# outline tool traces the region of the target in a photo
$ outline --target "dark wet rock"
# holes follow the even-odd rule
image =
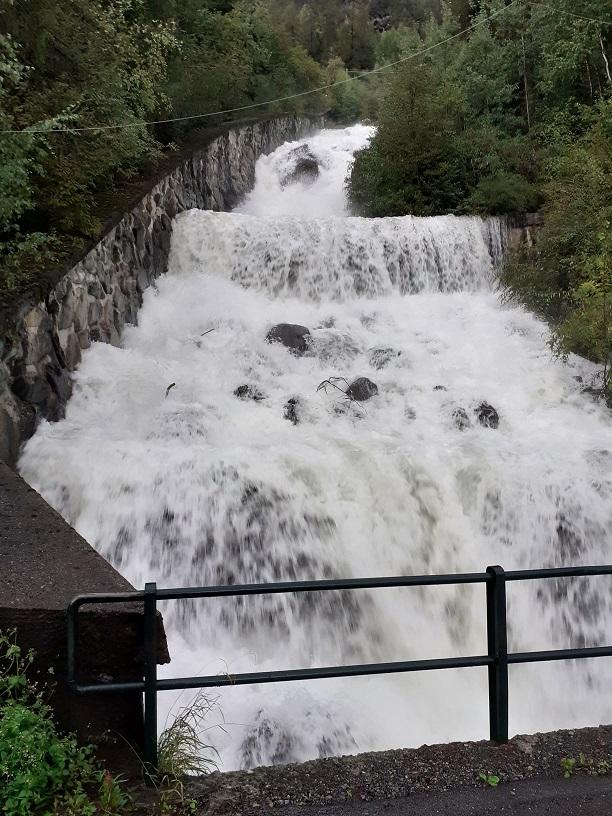
[[[282,181],[282,186],[299,183],[308,185],[313,183],[318,178],[320,173],[319,162],[310,150],[308,145],[303,145],[292,152],[291,157],[294,161],[293,168],[290,172],[285,175]]]
[[[606,393],[604,388],[592,386],[588,386],[581,389],[581,393],[590,396],[595,400],[603,399]]]
[[[284,407],[284,418],[290,421],[295,425],[299,424],[300,420],[299,416],[300,402],[299,398],[292,398],[287,401]]]
[[[352,382],[346,392],[347,396],[352,400],[359,401],[365,401],[378,394],[379,390],[377,385],[366,377],[361,377]]]
[[[235,396],[243,400],[252,400],[257,402],[265,400],[265,394],[254,386],[250,385],[240,385],[234,392]]]
[[[306,353],[310,348],[311,336],[310,330],[306,327],[296,324],[281,323],[275,326],[269,331],[266,338],[269,343],[281,343],[295,354],[302,355]]]
[[[393,360],[401,356],[401,351],[391,348],[379,348],[371,350],[369,358],[369,362],[371,366],[379,370],[385,367]]]
[[[436,385],[433,390],[436,391],[442,391],[446,392],[448,390],[445,386],[441,385]]]
[[[465,409],[461,407],[455,407],[452,412],[452,419],[456,427],[460,430],[464,430],[470,427],[471,423],[468,415]]]
[[[474,409],[475,414],[479,423],[485,427],[497,429],[499,424],[499,415],[496,409],[486,402],[483,402]]]
[[[314,156],[305,156],[299,159],[293,172],[292,176],[292,180],[302,182],[311,183],[317,179],[319,175],[319,164]]]

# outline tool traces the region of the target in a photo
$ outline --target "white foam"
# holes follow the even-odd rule
[[[587,376],[594,367],[574,357],[566,365],[551,357],[546,326],[519,308],[501,308],[492,287],[489,228],[472,219],[310,220],[313,186],[292,185],[280,193],[261,168],[282,177],[287,146],[261,162],[258,185],[246,206],[251,215],[186,214],[177,221],[170,272],[146,293],[138,328],[126,329],[121,349],[97,343],[86,353],[64,421],[41,425],[20,459],[21,474],[138,587],[148,580],[172,586],[312,577],[478,571],[495,562],[509,568],[608,562],[612,537],[612,433],[609,413],[579,393],[575,375]],[[201,601],[164,610],[173,663],[163,673],[174,676],[484,653],[486,649],[484,591],[483,587],[391,590],[299,599],[281,595],[244,601]],[[230,689],[220,695],[228,732],[211,732],[227,768],[254,763],[487,736],[486,671],[471,670]],[[509,586],[511,646],[521,650],[605,642],[611,621],[609,580],[591,579],[581,583]],[[610,660],[588,662],[511,668],[511,732],[610,722]],[[435,281],[420,294],[405,296],[384,277],[377,240],[382,236],[413,259],[427,257],[423,235],[434,236],[430,244],[462,291],[439,292]],[[365,134],[360,128],[322,134],[308,144],[326,144],[329,179],[319,177],[322,210],[338,208],[338,181]],[[358,409],[344,410],[340,392],[316,390],[329,376],[369,376],[381,393]],[[283,321],[302,323],[313,330],[313,353],[300,359],[264,339],[270,326]],[[359,240],[373,270],[363,297],[350,287],[356,271],[344,247],[350,236]],[[303,242],[299,285],[278,285],[286,259]],[[484,428],[475,421],[474,408],[485,399],[500,412],[499,429]],[[242,384],[253,384],[267,396],[263,402],[242,402],[232,394]],[[376,347],[402,351],[379,371],[368,362]],[[300,397],[302,421],[296,427],[282,415],[288,398]],[[451,414],[458,405],[467,411],[472,427],[458,431]],[[270,219],[280,196],[294,216]],[[277,266],[264,260],[266,241]],[[174,698],[161,695],[164,712]]]

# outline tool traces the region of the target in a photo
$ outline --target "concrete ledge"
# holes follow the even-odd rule
[[[67,689],[66,681],[66,606],[77,595],[92,592],[130,592],[134,588],[118,573],[32,489],[6,465],[0,462],[0,630],[16,629],[21,647],[35,649],[34,679],[55,685],[50,699],[58,722],[64,729],[75,732],[82,741],[103,741],[100,752],[113,766],[123,770],[134,766],[135,757],[127,742],[137,748],[141,745],[143,726],[142,697],[140,693],[76,696]],[[139,604],[85,607],[80,616],[79,635],[80,650],[79,673],[90,681],[142,679],[142,616]],[[160,615],[159,663],[170,661]]]
[[[256,769],[252,771],[213,774],[190,783],[189,791],[199,802],[198,812],[210,814],[244,814],[304,805],[329,805],[405,798],[417,792],[438,791],[484,786],[477,776],[482,771],[499,776],[503,783],[534,777],[562,778],[561,759],[571,757],[577,758],[580,753],[595,761],[612,759],[612,725],[599,727],[514,737],[508,744],[498,746],[489,742],[453,743],[317,760],[305,763]]]

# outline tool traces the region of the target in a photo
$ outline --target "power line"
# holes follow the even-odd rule
[[[19,130],[15,129],[0,130],[0,134],[28,135],[35,134],[66,133],[77,133],[97,131],[107,131],[188,121],[242,112],[319,93],[360,79],[364,77],[377,74],[421,56],[460,37],[481,26],[505,12],[520,1],[512,0],[509,4],[485,17],[470,26],[447,38],[426,48],[395,61],[352,77],[309,90],[270,100],[218,111],[150,121],[140,121],[120,124],[87,126],[78,128],[28,128]]]
[[[26,135],[35,134],[68,133],[77,133],[99,131],[107,131],[189,121],[243,112],[320,93],[360,79],[380,73],[428,53],[474,30],[502,14],[518,3],[520,0],[510,0],[509,4],[482,18],[475,23],[439,42],[383,66],[313,89],[270,100],[218,111],[164,119],[108,125],[95,125],[76,128],[33,128],[0,130],[0,134]],[[560,9],[538,0],[526,0],[533,5],[542,7],[558,13],[603,25],[612,25],[611,21],[600,20]]]
[[[612,21],[598,19],[572,12],[559,9],[545,2],[540,2],[540,0],[526,0],[536,7],[539,6],[546,8],[557,13],[583,20],[597,23],[606,26],[612,26]]]

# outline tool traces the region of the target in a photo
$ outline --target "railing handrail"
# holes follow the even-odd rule
[[[499,566],[488,567],[486,572],[436,575],[400,576],[356,579],[332,579],[187,588],[158,589],[155,583],[147,583],[144,590],[119,593],[93,593],[76,596],[67,608],[68,662],[68,686],[80,694],[102,693],[145,692],[144,753],[147,778],[152,779],[157,767],[157,692],[161,691],[242,685],[476,667],[487,667],[489,676],[489,703],[490,739],[495,742],[506,742],[508,738],[508,665],[527,663],[612,656],[612,646],[507,653],[506,582],[612,575],[612,565],[505,571]],[[157,679],[157,601],[308,592],[474,584],[486,584],[487,618],[487,654],[458,657],[321,667],[314,668],[163,679]],[[144,602],[144,679],[139,681],[79,684],[76,680],[78,611],[83,605]]]

